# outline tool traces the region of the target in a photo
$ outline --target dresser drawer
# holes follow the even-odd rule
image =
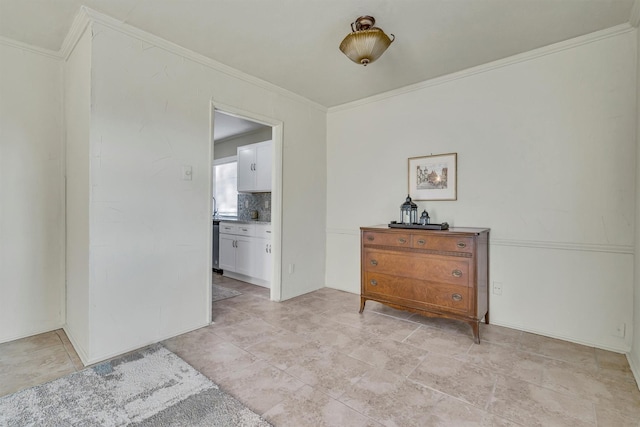
[[[367,272],[364,277],[363,290],[365,295],[377,295],[386,297],[390,300],[399,299],[402,305],[418,309],[443,307],[449,310],[455,310],[461,313],[467,313],[470,308],[469,288],[439,283],[433,283],[383,274]]]
[[[410,233],[392,233],[374,232],[366,231],[362,236],[364,245],[379,245],[401,247],[410,247],[411,238]]]
[[[458,252],[473,253],[473,239],[468,237],[445,236],[423,235],[416,234],[412,236],[411,247],[418,249],[426,249],[447,252]]]
[[[443,283],[462,286],[468,286],[470,277],[469,258],[448,257],[444,256],[388,251],[376,249],[364,248],[363,271],[372,272]]]

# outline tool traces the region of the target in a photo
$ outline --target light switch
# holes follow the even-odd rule
[[[189,181],[193,180],[192,179],[192,166],[188,165],[184,165],[182,168],[182,180]]]

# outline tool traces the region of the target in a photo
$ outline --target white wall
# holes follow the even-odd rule
[[[90,310],[91,302],[89,285],[90,281],[89,271],[90,213],[89,209],[91,184],[89,173],[90,165],[91,91],[91,29],[87,27],[65,64],[64,104],[66,132],[66,174],[67,178],[66,201],[67,226],[66,231],[66,260],[67,281],[66,290],[67,310],[65,331],[72,341],[77,352],[83,361],[89,360],[90,348]]]
[[[57,58],[25,48],[0,43],[0,343],[61,327],[64,322],[64,242],[62,127],[62,64]]]
[[[640,225],[640,197],[637,196],[640,192],[640,172],[636,169],[636,224],[635,233],[636,241],[635,264],[634,314],[633,327],[633,338],[631,351],[628,357],[638,385],[640,386],[640,249]],[[636,95],[636,113],[638,118],[636,134],[637,144],[636,148],[637,152],[637,158],[636,162],[640,165],[640,29],[636,27]]]
[[[327,286],[359,293],[359,227],[396,220],[407,190],[407,157],[458,152],[458,201],[419,202],[419,210],[427,209],[436,222],[446,221],[455,226],[491,227],[490,281],[503,282],[503,295],[491,295],[490,310],[493,323],[626,352],[632,343],[630,333],[624,339],[613,335],[618,324],[632,325],[633,302],[634,188],[636,140],[635,90],[636,76],[635,66],[636,34],[630,31],[540,56],[532,51],[526,60],[495,67],[480,67],[484,72],[460,74],[461,78],[446,78],[426,83],[396,96],[374,98],[331,109],[328,116]]]
[[[89,244],[90,349],[84,361],[90,363],[205,325],[209,318],[211,182],[209,176],[211,157],[209,137],[211,100],[285,122],[282,248],[283,263],[296,263],[295,273],[282,275],[282,296],[286,299],[324,286],[324,232],[321,227],[309,228],[308,223],[325,224],[325,111],[214,69],[175,53],[153,46],[153,37],[138,38],[115,29],[94,21],[91,51],[91,90]],[[193,166],[193,181],[181,181],[182,165]],[[317,202],[313,213],[308,211]]]

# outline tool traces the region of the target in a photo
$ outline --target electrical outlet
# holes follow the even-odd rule
[[[494,281],[493,284],[493,294],[498,295],[502,295],[502,290],[503,286],[501,282],[498,282]]]
[[[289,274],[293,274],[295,269],[295,264],[289,264],[288,269]]]
[[[620,323],[616,328],[613,334],[613,335],[618,337],[623,338],[625,337],[626,329],[626,324],[624,323]]]

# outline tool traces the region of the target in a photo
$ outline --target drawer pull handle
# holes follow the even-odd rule
[[[374,236],[370,235],[368,237],[367,235],[367,240],[372,241],[374,240]]]
[[[374,279],[373,278],[370,282],[371,285],[373,286],[377,286],[378,282]]]
[[[457,245],[458,248],[465,248],[467,246],[466,243],[462,242],[458,242]]]
[[[457,293],[453,293],[455,294],[452,294],[452,299],[455,301],[461,301],[463,299],[461,295]]]
[[[423,239],[419,239],[418,242],[419,245],[423,245],[427,242]]]
[[[377,260],[373,259],[370,262],[371,265],[375,266],[379,265],[378,264]]]
[[[406,243],[406,239],[402,238],[400,238],[398,239],[399,243],[403,244]]]
[[[456,269],[452,271],[452,276],[457,277],[462,277],[462,271],[458,269]]]

